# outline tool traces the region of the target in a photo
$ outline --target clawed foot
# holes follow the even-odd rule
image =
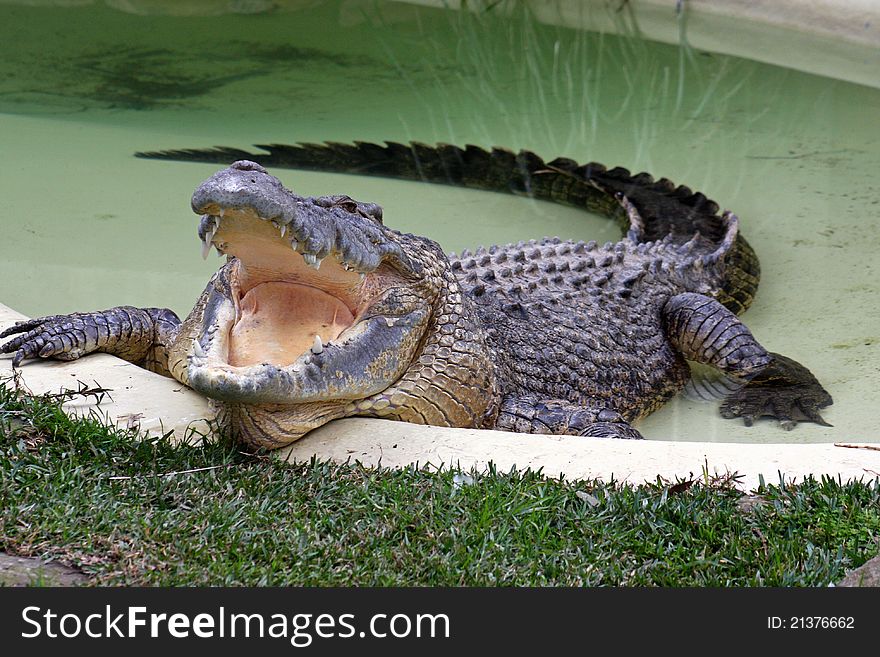
[[[590,425],[585,429],[578,433],[579,436],[590,437],[596,437],[622,439],[634,439],[639,440],[644,439],[641,433],[626,422],[597,422]]]
[[[36,357],[47,358],[52,357],[63,360],[73,360],[86,353],[89,337],[86,324],[83,320],[83,314],[72,314],[68,315],[56,315],[20,321],[0,333],[0,339],[19,334],[14,338],[0,346],[0,353],[14,353],[12,364],[14,368],[18,368],[23,360]],[[94,324],[88,327],[89,332],[96,333]],[[95,333],[93,342],[98,341]]]
[[[604,406],[604,400],[587,400],[580,405],[562,399],[538,399],[527,395],[506,397],[503,402],[495,428],[503,430],[532,433],[628,439],[643,439],[642,435],[628,423],[620,413]]]
[[[746,426],[751,426],[756,419],[769,416],[778,420],[781,428],[791,430],[798,422],[809,421],[825,426],[832,426],[819,415],[819,410],[831,404],[832,398],[807,368],[793,360],[772,352],[773,360],[770,365],[749,381],[746,385],[727,396],[719,409],[721,414],[726,419],[742,417]]]
[[[581,409],[572,414],[569,418],[567,432],[578,436],[623,439],[643,439],[642,435],[626,421],[619,412],[604,407],[603,409]]]

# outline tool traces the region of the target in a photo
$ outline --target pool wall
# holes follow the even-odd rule
[[[585,30],[619,34],[635,34],[646,39],[673,44],[684,41],[698,50],[736,56],[880,88],[880,3],[873,0],[626,0],[612,2],[600,0],[509,0],[500,4],[492,3],[494,12],[512,11],[517,4],[527,4],[536,20],[550,24]],[[442,7],[461,7],[461,0],[409,0],[414,4]],[[471,2],[466,5],[477,11],[487,3]]]
[[[526,6],[537,21],[572,28],[613,33],[633,33],[651,40],[678,45],[683,39],[697,49],[737,56],[872,86],[880,86],[880,3],[872,0],[396,0],[386,5],[414,5],[505,14]],[[144,15],[202,16],[304,11],[314,7],[314,0],[83,0],[0,0],[0,4],[60,6],[78,6],[101,4],[123,12]],[[349,21],[363,20],[364,9],[377,10],[375,0],[348,0],[345,11]]]

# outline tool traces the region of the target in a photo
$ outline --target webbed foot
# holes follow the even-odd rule
[[[831,427],[821,416],[818,410],[832,404],[832,398],[808,369],[790,358],[770,352],[773,359],[769,365],[748,381],[746,385],[728,395],[720,406],[720,414],[727,419],[742,417],[746,426],[751,426],[757,418],[768,417],[777,419],[781,428],[791,430],[798,422],[807,421]]]

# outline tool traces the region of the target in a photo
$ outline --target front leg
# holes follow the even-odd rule
[[[630,439],[643,439],[642,435],[635,429],[617,412],[607,407],[603,400],[595,400],[583,405],[575,404],[566,400],[554,399],[541,399],[528,395],[506,397],[502,402],[499,415],[493,428],[524,433],[555,434]]]
[[[180,320],[175,313],[167,309],[120,306],[103,311],[57,315],[21,321],[0,333],[0,338],[18,334],[0,347],[0,353],[14,353],[12,367],[19,367],[23,360],[36,357],[72,360],[95,351],[111,354],[155,372],[168,376],[168,349],[178,332]]]

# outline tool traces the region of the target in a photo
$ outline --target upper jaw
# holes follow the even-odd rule
[[[366,276],[374,271],[359,269],[343,254],[335,250],[327,257],[319,257],[313,252],[308,251],[305,242],[292,237],[287,225],[258,215],[250,208],[222,210],[216,215],[207,214],[202,217],[199,229],[204,254],[212,244],[220,253],[235,258],[235,265],[230,271],[230,292],[237,302],[251,290],[264,283],[289,283],[307,286],[324,291],[342,301],[351,313],[355,314],[363,303]]]
[[[305,263],[318,271],[324,258],[332,254],[345,270],[365,274],[376,270],[383,260],[397,261],[405,268],[417,267],[394,241],[388,239],[379,221],[363,213],[349,211],[345,203],[334,203],[334,199],[301,197],[286,189],[277,178],[268,174],[259,164],[247,161],[238,161],[204,181],[192,195],[192,209],[203,216],[198,229],[205,256],[212,243],[224,254],[223,243],[214,239],[226,216],[237,215],[258,218],[272,225],[294,250],[302,255]],[[355,208],[360,205],[352,201]]]

